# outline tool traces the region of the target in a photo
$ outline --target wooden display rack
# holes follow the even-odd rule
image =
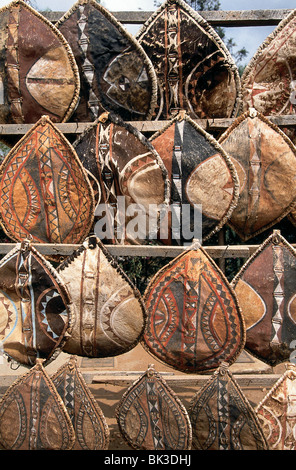
[[[275,10],[217,11],[207,11],[199,12],[212,26],[231,27],[267,26],[276,25],[293,10],[287,9],[279,9]],[[127,257],[156,257],[173,258],[189,247],[144,245],[138,246],[116,246],[108,245],[108,249],[113,256]],[[92,383],[130,384],[142,372],[136,372],[136,368],[127,371],[116,366],[111,370],[106,362],[106,366],[99,366],[100,371],[96,371],[94,376],[92,368],[92,378],[88,379]],[[240,362],[242,371],[236,370],[234,374],[238,373],[240,384],[244,387],[266,387],[270,388],[279,377],[271,367],[258,367],[258,372],[248,374],[248,368],[244,368],[244,362]],[[217,246],[207,246],[203,247],[212,258],[218,260],[229,258],[242,258],[247,259],[259,246],[246,244],[231,246],[221,245]],[[172,388],[177,381],[181,387],[194,382],[200,386],[207,376],[186,375],[159,365],[158,361],[149,356],[149,363],[155,363],[158,371],[168,374],[167,378]],[[13,145],[17,142],[20,137],[29,131],[33,124],[0,124],[0,138]],[[70,255],[79,245],[43,244],[34,245],[42,255]],[[142,24],[150,17],[153,12],[137,11],[135,12],[112,12],[119,21],[124,24]],[[208,132],[225,131],[232,123],[234,119],[196,119],[197,123]],[[68,122],[55,125],[70,140],[75,138],[85,130],[91,123],[78,123]],[[168,121],[136,121],[130,123],[144,134],[155,132],[165,125]],[[269,116],[271,121],[280,127],[291,127],[296,126],[296,115]],[[54,24],[62,16],[64,12],[40,12]],[[0,256],[7,253],[16,245],[12,243],[1,243],[0,248]],[[134,359],[136,363],[139,345],[134,351]],[[133,361],[133,351],[129,351],[128,356],[129,360]],[[123,363],[127,364],[125,357]],[[87,365],[85,371],[87,375]]]

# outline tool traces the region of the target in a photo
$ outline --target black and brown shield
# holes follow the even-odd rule
[[[34,9],[26,1],[17,0],[12,2],[0,9],[0,47],[2,59],[0,63],[0,88],[1,92],[0,107],[0,122],[5,123],[35,123],[42,115],[47,114],[53,122],[63,122],[69,119],[77,103],[79,96],[80,85],[79,72],[72,52],[67,41],[54,25]]]
[[[155,73],[151,63],[143,49],[135,39],[116,19],[114,15],[94,0],[80,0],[57,22],[57,27],[68,41],[73,51],[80,73],[81,89],[79,103],[71,119],[86,122],[93,121],[105,110],[114,112],[126,120],[142,120],[149,119],[155,107],[157,90]]]
[[[186,110],[192,118],[215,118],[230,117],[237,114],[240,97],[240,80],[237,68],[230,54],[224,44],[215,31],[204,19],[183,0],[166,0],[152,15],[146,22],[136,36],[138,40],[151,60],[156,73],[158,85],[158,102],[153,118],[158,119],[170,119],[181,109]]]
[[[42,364],[42,360],[38,360],[37,364],[26,374],[17,379],[7,390],[0,402],[0,444],[3,449],[8,450],[72,450],[75,440],[75,433],[69,415],[63,402]]]
[[[119,428],[123,436],[129,445],[135,449],[140,450],[175,450],[179,451],[184,450],[189,450],[191,447],[191,427],[188,415],[185,407],[177,396],[153,366],[149,366],[146,372],[136,380],[128,390],[124,394],[116,410],[116,416]]]

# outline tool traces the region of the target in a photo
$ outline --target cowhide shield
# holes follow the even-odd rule
[[[114,112],[126,120],[142,120],[149,119],[156,105],[157,90],[156,77],[152,64],[141,46],[116,19],[107,9],[94,0],[79,0],[57,23],[57,27],[68,41],[73,51],[80,72],[81,90],[79,103],[72,117],[73,121],[93,121],[105,110]]]
[[[279,379],[256,408],[256,413],[269,446],[269,450],[296,450],[296,442],[295,438],[296,428],[296,415],[295,411],[296,393],[296,370],[295,365],[291,363],[287,365],[287,370]]]
[[[146,372],[135,381],[124,394],[116,410],[116,417],[120,431],[129,445],[135,449],[140,450],[190,450],[191,446],[192,435],[190,421],[185,407],[177,396],[153,366],[149,366]]]
[[[75,432],[76,440],[72,450],[104,450],[108,449],[109,443],[109,431],[105,417],[102,411],[87,385],[78,367],[76,358],[72,356],[69,361],[59,368],[55,374],[51,378],[52,381],[64,403],[71,420]]]
[[[171,185],[171,191],[170,212],[167,219],[163,225],[164,232],[160,232],[160,240],[165,242],[166,237],[169,244],[182,244],[197,239],[204,241],[209,238],[222,227],[229,218],[237,203],[239,187],[237,174],[233,164],[227,154],[214,138],[204,130],[186,114],[180,112],[177,117],[173,118],[163,129],[149,138],[152,144],[164,162]]]
[[[236,293],[246,326],[246,349],[263,361],[273,366],[289,359],[292,350],[291,343],[296,337],[296,251],[281,235],[278,231],[274,231],[247,261],[232,281],[232,285]]]
[[[68,43],[55,26],[25,2],[21,0],[17,0],[0,9],[0,46],[2,59],[0,63],[0,123],[35,123],[43,114],[48,114],[53,122],[63,122],[69,119],[77,103],[80,87],[79,71]]]
[[[110,113],[103,113],[74,143],[73,145],[84,167],[91,172],[100,185],[101,197],[101,203],[95,214],[95,232],[101,240],[111,243],[146,243],[157,238],[160,217],[166,211],[170,196],[170,184],[165,167],[160,157],[150,142],[134,127],[122,121],[122,119]]]
[[[199,244],[195,243],[192,247],[180,255],[165,266],[152,278],[145,292],[144,297],[147,313],[147,324],[143,338],[143,344],[151,354],[170,366],[183,372],[199,373],[216,369],[223,360],[231,363],[235,361],[244,346],[245,340],[245,327],[236,297],[231,287],[223,274]]]
[[[268,445],[265,438],[254,410],[228,368],[228,363],[222,363],[218,370],[214,373],[202,388],[196,393],[191,402],[189,407],[188,412],[192,426],[192,447],[198,450],[264,450],[268,450]]]
[[[65,406],[62,400],[42,364],[39,359],[37,364],[27,373],[15,381],[7,390],[0,402],[0,444],[3,449],[8,450],[72,450],[75,440],[75,435],[73,427]]]
[[[75,319],[71,336],[64,347],[64,351],[82,356],[95,357],[107,357],[122,354],[130,350],[139,342],[145,326],[146,314],[145,307],[140,294],[101,242],[95,237],[89,237],[75,253],[67,259],[57,268],[60,276],[71,294],[71,298],[75,307],[74,311]]]
[[[179,109],[185,109],[192,118],[219,118],[235,116],[238,109],[240,98],[240,80],[237,68],[231,56],[223,42],[213,28],[194,10],[184,0],[167,0],[152,15],[146,22],[136,36],[153,64],[156,73],[158,84],[158,102],[154,115],[154,119],[171,119]]]
[[[60,351],[71,330],[72,312],[71,302],[67,291],[56,271],[28,241],[24,241],[9,252],[0,262],[0,327],[1,331],[0,338],[4,352],[9,358],[29,367],[33,366],[38,358],[42,358],[47,362],[55,358]]]
[[[0,216],[3,227],[8,236],[14,240],[20,241],[28,237],[39,243],[80,243],[88,234],[94,219],[94,194],[87,175],[75,151],[68,141],[47,116],[43,116],[8,153],[0,167]]]
[[[296,10],[294,10],[284,18],[270,35],[265,40],[259,48],[245,69],[242,78],[242,98],[244,112],[251,106],[266,116],[277,115],[286,115],[295,114],[296,94]],[[285,131],[295,143],[295,130],[290,128]]]
[[[260,113],[252,109],[237,118],[225,133],[219,138],[219,143],[231,158],[237,171],[240,186],[238,203],[229,220],[229,224],[243,240],[247,240],[266,230],[281,220],[288,214],[295,203],[296,197],[296,149],[292,142],[283,132]]]

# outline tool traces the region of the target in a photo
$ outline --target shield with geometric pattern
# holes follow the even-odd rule
[[[152,144],[164,162],[171,185],[170,213],[164,227],[165,231],[160,230],[159,240],[171,244],[180,244],[192,242],[193,238],[205,241],[220,229],[228,220],[237,204],[239,185],[236,170],[230,158],[214,138],[203,129],[185,113],[180,113],[166,125],[149,139]]]
[[[243,110],[253,107],[259,112],[266,116],[279,115],[293,115],[296,111],[296,58],[296,9],[283,18],[271,34],[266,38],[253,57],[245,69],[242,78],[242,94]],[[283,129],[295,144],[295,130],[292,128]]]
[[[104,357],[115,356],[127,352],[138,344],[144,330],[146,318],[145,308],[140,294],[98,238],[93,236],[88,238],[78,249],[57,268],[59,274],[71,294],[71,298],[73,302],[75,319],[71,335],[64,347],[64,351],[73,354],[90,357]]]
[[[63,346],[70,332],[72,317],[71,303],[68,292],[56,271],[28,241],[24,241],[8,253],[0,262],[0,339],[5,355],[23,365],[32,367],[38,358],[43,358],[46,364],[55,358]]]
[[[47,114],[53,122],[63,122],[69,119],[77,103],[79,96],[80,85],[79,72],[72,52],[67,42],[63,36],[53,24],[22,0],[12,1],[0,10],[0,47],[2,57],[0,63],[0,122],[5,123],[35,123],[42,115]]]
[[[73,121],[80,121],[93,122],[103,111],[112,111],[126,120],[142,120],[149,119],[155,107],[157,93],[155,72],[149,59],[138,42],[116,19],[111,13],[95,0],[79,0],[72,7],[57,23],[57,27],[68,41],[72,49],[79,68],[81,86],[80,99],[77,107],[72,117]]]
[[[166,210],[169,200],[169,182],[166,169],[159,155],[146,137],[134,127],[112,113],[103,113],[95,122],[88,126],[84,133],[73,143],[75,150],[83,165],[94,177],[99,182],[101,195],[101,202],[95,213],[95,233],[101,240],[105,240],[109,243],[146,243],[157,238],[160,217]]]
[[[163,378],[154,368],[154,366],[149,366],[146,372],[138,378],[124,394],[116,410],[116,416],[119,428],[121,433],[129,445],[135,449],[140,450],[154,450],[158,451],[169,450],[190,450],[191,446],[191,427],[188,415],[186,409],[178,397],[168,385]]]
[[[75,440],[75,435],[73,427],[65,406],[53,383],[42,364],[42,360],[38,359],[36,364],[30,371],[19,378],[9,387],[0,402],[0,446],[5,450],[72,450]]]
[[[151,60],[156,73],[158,85],[158,100],[153,119],[170,119],[183,108],[194,119],[231,117],[237,115],[240,97],[240,80],[238,71],[234,61],[225,45],[214,29],[192,8],[184,0],[166,0],[151,16],[135,36]]]
[[[147,324],[143,338],[142,344],[153,355],[163,362],[174,368],[183,372],[197,373],[215,370],[223,360],[233,364],[243,348],[245,341],[245,327],[236,296],[224,275],[199,244],[195,243],[192,247],[180,255],[158,272],[150,282],[145,292],[144,297],[147,313]]]
[[[196,393],[191,402],[188,411],[192,427],[192,443],[194,449],[201,450],[268,450],[268,446],[258,419],[252,407],[230,371],[227,363],[222,363],[218,369],[200,390]]]
[[[75,432],[76,440],[72,450],[104,450],[108,449],[109,441],[109,431],[106,420],[101,409],[95,399],[88,387],[77,365],[77,361],[76,357],[72,356],[69,361],[59,368],[51,378],[52,381],[64,403],[71,420]]]
[[[224,134],[219,139],[219,143],[232,160],[237,171],[239,182],[239,197],[237,205],[228,222],[243,241],[247,240],[261,233],[280,221],[287,215],[295,204],[296,198],[296,148],[288,137],[275,125],[268,119],[254,109],[250,109],[236,119]]]
[[[273,232],[246,262],[231,283],[236,293],[243,315],[246,327],[246,349],[261,360],[273,366],[288,360],[293,349],[292,344],[296,337],[296,251],[277,230]]]
[[[278,379],[271,389],[255,409],[256,413],[269,446],[269,450],[296,450],[296,442],[295,438],[296,428],[296,369],[295,364],[288,363],[286,372]]]
[[[2,163],[0,169],[0,218],[4,230],[11,239],[21,241],[26,238],[31,238],[34,242],[43,243],[79,243],[87,236],[94,218],[94,194],[86,172],[70,143],[51,121],[47,116],[43,116],[23,137],[10,151]]]

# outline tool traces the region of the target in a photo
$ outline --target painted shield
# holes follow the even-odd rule
[[[216,369],[222,361],[234,362],[244,346],[245,340],[245,327],[235,294],[224,275],[202,248],[196,242],[190,249],[180,255],[158,272],[151,281],[146,290],[144,296],[147,313],[147,324],[143,339],[143,345],[156,357],[170,366],[181,371],[195,373],[204,372]]]
[[[171,119],[181,109],[186,110],[192,118],[219,118],[235,116],[237,112],[240,98],[240,80],[237,68],[230,54],[218,35],[212,27],[194,10],[184,0],[166,0],[161,6],[147,21],[138,33],[136,37],[151,60],[156,73],[158,84],[158,102],[154,115],[154,119]]]
[[[271,34],[266,39],[257,51],[244,71],[242,78],[242,97],[244,110],[253,107],[266,116],[295,114],[296,94],[296,10],[293,10],[287,17],[282,20]],[[295,131],[290,132],[289,129],[288,134],[290,138],[295,137]]]
[[[160,217],[166,211],[170,196],[169,181],[165,167],[160,157],[152,145],[135,127],[123,122],[121,118],[110,113],[103,113],[74,143],[73,145],[84,167],[91,172],[100,185],[101,197],[101,203],[95,214],[96,218],[95,233],[101,240],[105,240],[109,243],[146,243],[157,238]]]
[[[0,262],[0,316],[1,332],[0,339],[2,343],[4,352],[9,358],[29,367],[33,366],[38,358],[42,358],[47,362],[55,358],[60,351],[70,332],[72,315],[72,310],[69,297],[65,287],[54,268],[26,240],[21,244],[17,244]]]
[[[0,10],[0,45],[2,59],[0,63],[0,122],[5,123],[35,123],[42,115],[47,114],[53,122],[63,122],[69,119],[77,103],[80,87],[79,71],[72,52],[66,40],[54,25],[22,0],[15,0]]]
[[[281,235],[279,231],[274,231],[248,260],[234,278],[232,283],[241,307],[246,326],[246,349],[263,361],[273,366],[289,359],[292,349],[291,343],[296,339],[296,251]]]
[[[83,377],[78,367],[76,358],[73,355],[67,363],[60,367],[56,373],[51,378],[52,381],[64,403],[71,420],[75,432],[76,440],[72,450],[104,450],[108,449],[109,441],[109,431],[106,420],[101,409],[87,386]]]
[[[153,366],[149,366],[148,370],[134,382],[130,388],[124,394],[116,410],[116,416],[119,428],[123,436],[130,446],[138,450],[190,450],[191,446],[191,427],[189,418],[185,407],[158,372],[157,373]]]
[[[283,132],[260,113],[252,109],[238,117],[218,141],[232,159],[237,171],[240,186],[238,203],[231,216],[229,224],[243,240],[247,240],[269,228],[284,218],[290,211],[296,199],[296,149],[292,142]]]
[[[72,450],[75,440],[75,434],[71,421],[64,404],[42,364],[42,360],[38,359],[36,365],[27,373],[15,381],[7,390],[0,402],[0,445],[5,450]]]
[[[188,411],[192,426],[192,447],[198,450],[268,450],[268,446],[259,422],[255,412],[229,370],[227,363],[222,363],[220,367],[200,390],[196,393],[191,402]]]
[[[296,369],[294,364],[287,364],[287,370],[280,378],[260,403],[256,409],[256,413],[269,446],[269,450],[296,450],[295,431],[296,433],[296,416],[295,412],[296,392]]]
[[[139,292],[133,285],[101,242],[95,237],[90,237],[83,244],[72,256],[67,259],[57,268],[60,275],[71,294],[71,298],[75,307],[75,320],[71,336],[64,347],[64,351],[73,354],[91,357],[108,357],[122,354],[133,348],[140,341],[145,325],[146,316],[145,307]]]
[[[194,239],[205,240],[209,238],[222,227],[231,215],[237,203],[239,191],[238,177],[234,166],[230,158],[214,138],[204,130],[187,115],[180,112],[177,117],[173,118],[162,130],[152,136],[150,140],[164,162],[171,185],[171,194],[169,220],[163,228],[167,230],[168,234],[160,232],[159,238],[165,242],[166,235],[169,244],[181,244],[190,242]]]
[[[48,117],[43,116],[11,150],[5,158],[0,168],[0,214],[3,227],[8,236],[14,240],[19,241],[29,237],[39,243],[79,243],[87,236],[92,225],[94,217],[94,196],[92,188],[86,173],[74,149]]]
[[[157,88],[155,72],[149,59],[141,46],[116,19],[113,15],[95,0],[79,0],[58,22],[56,26],[66,38],[72,49],[79,69],[81,85],[80,101],[72,117],[73,121],[93,121],[105,110],[114,112],[126,120],[142,120],[149,119],[156,105]]]

